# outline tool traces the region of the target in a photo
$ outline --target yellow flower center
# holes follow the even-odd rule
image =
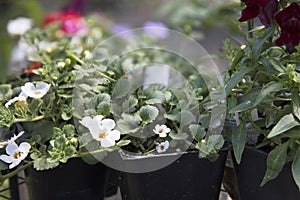
[[[25,108],[23,109],[28,109],[28,103],[25,101],[19,101],[15,103],[15,107],[17,110],[20,109]]]
[[[17,159],[21,156],[21,152],[15,152],[13,156],[15,160],[16,159]]]
[[[103,130],[101,130],[98,137],[101,138],[105,138],[106,136],[106,132]]]
[[[37,90],[34,90],[34,93],[37,95],[41,93]]]
[[[160,129],[158,132],[159,134],[163,133],[163,129]]]

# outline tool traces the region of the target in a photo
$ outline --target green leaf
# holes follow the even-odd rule
[[[244,67],[242,68],[238,71],[239,72],[235,74],[226,85],[225,89],[227,96],[233,88],[236,87],[236,86],[245,76],[247,74],[253,69],[249,67]]]
[[[238,105],[230,110],[229,113],[233,113],[240,112],[251,109],[258,105],[264,98],[272,92],[275,92],[280,90],[285,86],[281,83],[276,83],[272,82],[268,84],[259,92],[259,93],[255,100],[251,100],[247,100]],[[250,96],[251,99],[253,99],[255,96],[252,95],[252,97]],[[253,92],[256,92],[254,89]]]
[[[266,173],[261,183],[261,186],[265,185],[266,183],[275,178],[276,178],[282,169],[286,162],[287,155],[287,151],[289,144],[289,142],[286,142],[286,143],[278,145],[268,154],[267,161],[267,168]]]
[[[123,146],[125,146],[131,143],[131,140],[120,140],[116,145],[120,147]]]
[[[220,150],[223,146],[225,141],[222,135],[210,135],[208,138],[207,142],[208,144],[213,146],[215,150]]]
[[[296,153],[294,157],[294,160],[292,164],[292,171],[293,177],[297,185],[299,190],[300,190],[300,147],[298,147],[298,151],[297,149]]]
[[[132,115],[127,114],[123,113],[122,116],[122,120],[121,118],[118,122],[117,120],[117,126],[121,133],[122,134],[135,133],[140,127],[141,119],[139,115],[138,114]]]
[[[280,134],[285,132],[286,131],[291,129],[296,126],[299,126],[300,124],[300,123],[296,121],[292,113],[287,115],[283,116],[279,121],[273,128],[270,132],[267,137],[270,138],[274,137]]]
[[[46,170],[54,168],[58,166],[60,162],[52,160],[51,159],[42,157],[43,158],[38,158],[33,161],[34,164],[33,165],[36,170]]]
[[[299,121],[300,119],[300,102],[299,93],[298,89],[293,89],[292,92],[292,96],[293,110],[293,114],[296,115],[294,116],[298,118]]]
[[[275,29],[274,27],[275,26],[271,27],[266,30],[265,31],[262,37],[256,40],[253,45],[252,54],[252,62],[255,63],[261,55],[263,45],[267,39],[271,37],[271,35],[272,37]]]
[[[249,100],[248,100],[244,102],[231,109],[229,112],[230,114],[238,112],[240,112],[250,109],[254,107],[254,102]]]
[[[120,98],[124,97],[129,94],[130,85],[128,79],[122,78],[116,83],[116,84],[113,90],[112,95],[112,96],[116,98]]]
[[[244,49],[243,51],[241,48],[235,56],[233,61],[232,62],[231,66],[230,67],[231,69],[235,68],[235,66],[239,64],[242,59],[245,55]]]
[[[192,124],[190,123],[195,122],[195,117],[190,111],[184,110],[182,112],[181,110],[180,117],[180,125],[181,127],[187,125]]]
[[[141,107],[140,111],[139,112],[141,119],[145,122],[153,122],[151,121],[155,120],[159,113],[159,111],[156,107],[148,105],[146,106]]]
[[[254,106],[258,105],[266,96],[272,92],[275,92],[281,90],[284,86],[284,84],[280,82],[279,83],[277,82],[271,82],[265,86],[261,91],[257,97],[254,103]]]
[[[33,137],[37,135],[39,138],[40,136],[40,144],[44,144],[46,141],[50,140],[53,134],[53,131],[54,123],[50,121],[44,120],[40,120],[42,121],[35,122],[31,122],[23,123],[23,126],[26,131],[27,132],[31,132]]]
[[[203,139],[206,134],[206,132],[204,128],[204,127],[201,126],[197,124],[191,124],[190,126],[189,124],[189,129],[194,139],[199,142]]]
[[[102,102],[98,104],[97,109],[97,114],[105,116],[108,116],[110,113],[110,105],[111,107],[110,103],[106,102]]]
[[[232,142],[234,154],[236,160],[238,164],[240,164],[242,157],[243,152],[245,147],[246,141],[247,132],[246,127],[244,123],[241,123],[237,128],[233,130],[231,137],[232,137]]]
[[[176,133],[172,131],[169,135],[173,140],[184,140],[188,138],[188,135],[186,133],[182,132],[178,132]]]

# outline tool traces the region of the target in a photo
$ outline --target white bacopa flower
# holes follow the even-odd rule
[[[7,25],[7,30],[10,35],[22,35],[27,31],[33,26],[33,20],[29,18],[21,17],[20,17],[13,20],[9,20],[8,24]]]
[[[156,143],[156,151],[159,153],[165,152],[169,147],[169,142],[168,141],[164,141],[166,142]]]
[[[11,169],[15,167],[20,164],[20,162],[26,158],[28,154],[31,147],[29,143],[25,142],[23,142],[18,146],[15,142],[11,142],[7,144],[6,149],[6,153],[9,155],[0,155],[0,160],[4,161],[5,163],[9,163],[9,169]]]
[[[27,98],[27,97],[22,91],[18,97],[13,97],[15,98],[11,99],[6,103],[5,104],[6,109],[7,108],[12,104],[16,102],[22,102],[20,101],[26,102]]]
[[[155,129],[153,129],[154,133],[158,134],[160,138],[161,137],[167,137],[167,133],[168,133],[172,130],[165,125],[161,125],[157,124],[155,127]]]
[[[0,148],[2,148],[6,147],[9,143],[14,142],[20,137],[24,134],[24,131],[21,131],[21,132],[17,134],[19,135],[15,135],[14,133],[13,138],[12,136],[9,140],[1,142],[0,143]]]
[[[40,99],[47,93],[50,88],[50,84],[48,84],[44,82],[38,82],[35,86],[33,83],[29,82],[27,83],[25,83],[25,85],[21,87],[22,92],[27,96],[28,96],[35,99]]]
[[[100,141],[102,147],[107,148],[105,147],[110,147],[115,145],[115,141],[120,139],[120,132],[117,130],[113,130],[115,126],[116,125],[114,120],[110,119],[103,119],[103,115],[98,115],[93,118],[92,118],[88,116],[84,117],[81,121],[79,121],[82,125],[89,129],[90,132],[92,136],[95,140]]]

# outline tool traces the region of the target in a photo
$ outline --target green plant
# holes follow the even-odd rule
[[[247,21],[248,30],[245,44],[240,47],[234,47],[229,40],[225,42],[224,53],[230,61],[230,65],[224,75],[226,82],[226,89],[228,104],[229,118],[235,120],[238,126],[235,132],[231,134],[232,139],[234,154],[238,163],[240,163],[245,145],[251,145],[264,150],[268,153],[266,174],[261,184],[262,185],[275,178],[276,178],[287,162],[291,163],[292,168],[293,178],[300,189],[300,178],[299,174],[300,166],[299,158],[300,146],[300,106],[299,102],[300,88],[300,69],[299,26],[300,18],[299,14],[300,8],[299,1],[278,1],[274,0],[266,1],[244,1],[247,7],[242,12],[241,22]],[[254,23],[254,17],[258,17],[264,26],[259,26]],[[286,45],[286,49],[280,46]]]
[[[22,73],[14,75],[4,84],[0,86],[0,131],[1,135],[0,152],[1,182],[31,165],[38,170],[46,170],[56,167],[72,158],[82,157],[85,162],[92,164],[98,162],[105,157],[107,153],[122,148],[138,154],[161,153],[167,151],[174,151],[190,149],[198,149],[201,157],[207,157],[214,161],[217,157],[218,151],[223,147],[224,141],[222,135],[206,134],[210,126],[211,108],[218,105],[212,105],[209,92],[203,77],[194,75],[198,72],[191,64],[174,54],[167,54],[153,44],[162,37],[155,38],[157,31],[151,36],[151,28],[136,42],[127,37],[119,37],[126,45],[121,56],[114,54],[115,45],[96,46],[110,36],[109,31],[97,23],[98,18],[92,17],[83,18],[80,14],[69,11],[65,12],[50,14],[44,19],[43,28],[32,28],[20,37],[26,56],[26,63],[29,67],[22,69]],[[171,83],[178,87],[171,87],[161,84],[152,84],[144,86],[143,74],[153,64],[171,63],[181,76],[175,76]],[[219,122],[213,125],[217,127],[223,124]],[[153,49],[146,48],[150,43]],[[166,70],[172,69],[170,64]],[[5,174],[6,169],[11,173]],[[218,88],[213,88],[216,93]],[[164,31],[168,29],[159,29]]]

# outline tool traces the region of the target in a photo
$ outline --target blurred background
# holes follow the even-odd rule
[[[4,82],[9,71],[9,67],[12,55],[12,50],[18,40],[7,33],[7,22],[18,17],[27,17],[33,19],[34,25],[39,27],[47,14],[53,12],[58,12],[71,9],[79,13],[84,16],[91,15],[99,15],[99,23],[105,26],[113,24],[122,25],[123,28],[135,28],[142,27],[148,21],[162,22],[169,28],[179,31],[188,35],[196,40],[211,54],[215,55],[217,65],[223,70],[227,63],[219,57],[216,57],[220,54],[225,38],[232,37],[239,32],[240,28],[234,23],[239,17],[238,8],[240,5],[239,0],[187,0],[183,1],[177,0],[150,0],[152,1],[140,0],[25,0],[0,0],[0,82]]]

